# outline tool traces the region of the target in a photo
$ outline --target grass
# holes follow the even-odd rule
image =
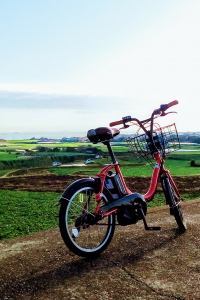
[[[147,206],[148,208],[159,207],[167,204],[166,203],[165,197],[163,193],[164,192],[157,192],[154,197],[152,201],[148,202],[147,201]],[[181,196],[184,200],[188,201],[190,200],[199,199],[200,197],[200,193],[192,193],[184,194],[185,193],[181,194]]]
[[[66,151],[55,152],[51,151],[53,152],[36,152],[34,153],[38,156],[52,156],[50,157],[54,156],[56,157],[67,156],[76,156],[78,159],[78,156],[88,156],[88,154],[76,152],[64,152]]]
[[[190,161],[182,160],[167,160],[165,164],[165,168],[170,170],[170,173],[174,176],[185,176],[200,175],[200,168],[198,167],[191,167],[190,165]],[[139,167],[134,167],[134,165],[131,167],[121,167],[121,170],[124,176],[151,176],[153,171],[153,170],[150,166],[146,165],[142,165]]]
[[[200,175],[200,168],[196,167],[191,167],[190,165],[190,161],[186,161],[184,160],[180,161],[176,160],[170,160],[166,161],[166,169],[167,167],[170,171],[172,175],[179,176],[187,176]]]
[[[0,170],[0,177],[8,173],[10,171],[6,170]]]
[[[171,157],[169,158],[183,160],[200,159],[200,151],[194,151],[196,152],[188,151],[183,152],[179,151],[181,152],[175,152],[169,156]]]
[[[16,155],[16,153],[10,152],[12,153],[4,152],[0,152],[0,161],[8,161],[21,159],[25,159],[24,156],[20,155]]]
[[[8,191],[0,190],[0,238],[3,239],[14,237],[40,231],[58,226],[58,220],[56,216],[58,213],[59,207],[54,208],[54,204],[58,201],[60,194],[48,192],[36,192],[14,191]],[[165,167],[169,169],[172,175],[179,176],[200,175],[200,167],[191,167],[190,164],[191,160],[195,160],[196,164],[200,162],[200,151],[186,151],[184,152],[173,152],[167,160],[166,159]],[[114,146],[113,149],[116,154],[117,159],[120,164],[121,170],[124,176],[151,176],[153,170],[148,163],[137,164],[135,159],[132,156],[126,157],[117,156],[117,152],[127,152],[129,148],[123,144]],[[86,176],[95,175],[100,172],[104,165],[110,163],[110,158],[103,158],[105,159],[95,160],[95,164],[88,165],[83,167],[78,167],[74,166],[70,167],[52,167],[46,169],[51,172],[60,175],[69,175],[73,174]],[[30,149],[34,148],[38,145],[20,141],[14,141],[7,144],[5,148],[7,150],[16,148],[17,149]],[[165,205],[165,200],[164,195],[159,191],[152,202],[148,203],[148,207],[153,207]],[[23,159],[23,156],[17,155],[13,152],[9,153],[0,151],[0,160],[10,161],[9,160]],[[40,144],[40,146],[57,147],[78,147],[84,145],[81,143],[63,143],[61,144]],[[182,145],[183,149],[199,150],[200,145]],[[181,195],[188,200],[200,197],[200,194],[189,194]],[[74,154],[74,152],[61,152],[57,153],[44,153],[48,155],[67,155]],[[0,170],[0,177],[10,171],[8,170]],[[97,146],[106,152],[106,146]],[[75,163],[85,162],[83,161],[76,161]]]
[[[191,167],[189,157],[186,161],[183,156],[183,159],[174,159],[176,158],[166,160],[165,164],[165,168],[170,170],[171,174],[174,176],[185,176],[200,175],[200,167]],[[105,163],[111,163],[105,159],[106,160],[101,160],[93,165],[89,165],[81,167],[74,167],[76,166],[69,167],[65,167],[51,168],[48,170],[55,174],[60,175],[83,174],[90,175],[94,175],[100,172],[100,171],[104,166]],[[130,161],[119,159],[120,166],[123,176],[146,176],[148,177],[152,175],[153,170],[151,166],[147,163],[139,164],[134,163]],[[195,161],[198,162],[197,158]]]
[[[55,207],[54,205],[58,200],[61,194],[49,192],[37,192],[15,191],[10,191],[2,190],[0,193],[0,239],[6,239],[26,235],[30,233],[39,232],[39,231],[57,227],[58,225],[58,217],[59,207]],[[153,207],[162,206],[166,204],[165,199],[163,193],[159,192],[155,196],[152,202],[147,203],[148,208]],[[182,197],[188,200],[200,197],[200,193],[199,195],[195,194],[183,194]]]
[[[196,164],[200,163],[200,151],[195,152],[175,152],[171,154],[165,163],[165,167],[171,171],[172,175],[182,176],[193,175],[200,175],[200,168],[197,166],[192,168],[190,165],[191,160],[195,160]],[[124,176],[151,176],[152,172],[152,168],[148,163],[138,164],[131,154],[129,156],[125,157],[118,156],[116,152],[117,161],[119,162],[122,172]],[[95,164],[93,164],[81,167],[72,167],[48,168],[52,173],[60,175],[83,174],[88,175],[91,171],[91,175],[95,175],[103,168],[105,164],[111,163],[110,157],[102,159],[95,160]],[[12,153],[10,154],[6,152],[0,152],[0,161],[22,160],[26,159],[24,156],[18,155]],[[66,155],[74,155],[74,152],[61,152],[55,153],[37,153],[38,157],[42,157],[53,156],[59,160],[59,157]],[[86,160],[80,160],[79,155],[83,156],[85,154],[75,153],[76,157],[75,163],[84,163]]]
[[[58,226],[58,220],[56,216],[58,213],[58,207],[54,207],[54,205],[58,200],[61,194],[46,192],[36,192],[14,191],[3,191],[3,189],[0,193],[0,235],[1,239],[5,239],[40,231]]]
[[[24,144],[29,143],[29,144],[39,141],[37,140],[10,140],[6,141],[6,144]]]
[[[4,142],[0,143],[0,149],[4,150],[5,149],[7,150],[15,148],[20,149],[33,149],[39,146],[42,146],[52,148],[58,147],[61,148],[70,147],[74,147],[78,148],[82,146],[89,146],[96,147],[100,149],[105,152],[107,151],[107,147],[104,145],[100,143],[95,145],[91,143],[81,143],[77,142],[73,143],[73,142],[68,143],[70,142],[46,143],[33,143],[37,141],[25,140],[11,140]],[[125,142],[116,142],[118,143],[111,142],[112,148],[113,146],[114,151],[121,152],[127,152],[129,149],[128,144]],[[195,150],[199,150],[200,152],[200,145],[196,144],[184,144],[185,143],[181,144],[181,149]]]
[[[53,148],[57,147],[61,148],[72,147],[77,147],[77,148],[81,146],[91,146],[91,143],[54,143],[40,143],[34,144],[30,142],[32,141],[18,141],[12,140],[14,141],[7,141],[5,146],[5,143],[0,149],[4,149],[9,150],[9,148],[13,149],[14,147],[18,149],[27,149],[31,150],[36,148],[37,147],[44,147]]]
[[[200,150],[200,145],[198,144],[188,144],[190,145],[182,143],[181,144],[181,149],[197,150]]]

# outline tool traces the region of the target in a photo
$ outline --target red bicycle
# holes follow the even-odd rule
[[[143,220],[145,230],[160,230],[160,227],[148,227],[146,220],[147,206],[146,202],[152,200],[156,192],[158,179],[160,179],[165,197],[170,209],[170,214],[174,216],[180,231],[184,232],[187,227],[181,210],[180,203],[183,200],[169,171],[164,168],[164,161],[167,153],[177,149],[180,145],[176,129],[175,124],[160,129],[159,124],[154,124],[154,119],[158,117],[166,115],[165,111],[172,106],[178,104],[177,99],[169,104],[161,105],[159,109],[154,110],[150,118],[142,121],[135,118],[127,117],[122,118],[122,120],[110,123],[110,127],[122,124],[123,129],[133,125],[138,125],[139,129],[135,137],[127,140],[132,151],[137,154],[139,159],[154,159],[156,162],[153,172],[150,187],[147,193],[143,195],[135,192],[133,193],[127,188],[118,163],[113,152],[110,144],[110,140],[120,133],[120,129],[104,127],[89,130],[87,135],[90,141],[94,143],[102,142],[108,149],[112,162],[111,164],[105,166],[97,176],[78,180],[69,185],[62,195],[57,204],[61,204],[59,215],[59,224],[61,235],[65,243],[71,251],[80,256],[87,257],[98,256],[110,243],[114,233],[116,220],[117,215],[118,225],[127,226],[125,225],[136,224],[139,220]],[[140,130],[143,130],[144,134],[139,134]]]

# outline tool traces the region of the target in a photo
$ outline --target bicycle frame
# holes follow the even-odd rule
[[[155,145],[153,138],[153,131],[154,119],[160,116],[166,116],[165,110],[174,105],[178,104],[178,100],[176,100],[166,105],[161,105],[159,109],[154,110],[150,118],[142,121],[140,121],[136,118],[126,117],[122,120],[110,123],[110,127],[117,125],[123,124],[122,130],[130,126],[134,125],[138,125],[145,133],[149,138],[152,144],[152,149],[153,153],[156,163],[153,172],[149,189],[147,193],[143,197],[145,200],[147,202],[152,200],[156,192],[158,180],[162,175],[167,176],[170,180],[175,191],[178,197],[180,198],[180,194],[173,179],[170,174],[169,170],[165,170],[164,165],[164,160],[159,153]],[[118,163],[115,158],[114,154],[112,150],[109,141],[103,143],[108,146],[107,147],[113,163],[103,168],[101,172],[96,176],[101,178],[101,184],[100,193],[96,195],[97,206],[94,215],[97,215],[100,207],[100,203],[101,195],[103,191],[105,181],[108,171],[114,168],[117,175],[119,174],[121,181],[128,196],[131,192],[126,185]],[[105,216],[111,214],[117,211],[119,209],[115,209],[103,215]],[[149,128],[150,126],[150,131],[147,131],[146,124],[150,123]],[[127,125],[126,122],[132,122],[132,125]]]
[[[164,175],[168,177],[172,183],[174,189],[178,197],[180,197],[180,194],[174,181],[170,173],[170,171],[165,169],[163,163],[159,154],[157,153],[153,156],[155,156],[156,162],[153,172],[152,176],[151,181],[150,187],[147,193],[144,195],[143,196],[146,202],[151,201],[153,198],[155,194],[157,186],[158,180],[161,176],[162,175]]]
[[[153,200],[153,198],[156,192],[158,181],[158,180],[162,175],[167,176],[170,180],[176,193],[179,198],[180,194],[172,177],[169,170],[164,169],[163,161],[159,153],[155,153],[154,157],[155,157],[156,162],[151,179],[150,187],[149,188],[148,192],[144,195],[143,196],[146,202]],[[127,187],[124,179],[119,166],[118,162],[116,162],[106,166],[102,169],[100,173],[97,174],[97,177],[101,178],[101,186],[100,191],[96,196],[97,206],[94,215],[97,215],[98,212],[100,207],[100,203],[101,195],[103,192],[104,185],[107,174],[111,169],[115,169],[116,174],[119,174],[121,180],[125,190],[127,194],[128,195],[132,193]],[[112,214],[113,213],[117,212],[118,208],[113,210],[112,210],[104,214],[104,217]]]

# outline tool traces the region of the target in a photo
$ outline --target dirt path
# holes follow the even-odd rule
[[[167,208],[150,209],[147,218],[148,223],[155,226],[161,225],[163,229],[159,232],[145,232],[142,225],[141,221],[134,225],[123,227],[117,227],[113,240],[107,250],[98,259],[87,260],[74,255],[64,245],[58,229],[46,231],[20,238],[8,240],[0,244],[0,256],[1,260],[0,277],[0,299],[70,299],[90,299],[94,300],[103,299],[132,299],[143,300],[147,299],[158,300],[175,299],[179,300],[200,299],[200,210],[200,200],[198,201],[184,203],[182,207],[188,223],[188,229],[183,235],[178,232],[174,218],[170,216]]]

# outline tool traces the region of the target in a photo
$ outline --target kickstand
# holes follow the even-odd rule
[[[149,227],[147,224],[145,216],[141,205],[140,204],[139,209],[140,213],[144,224],[145,230],[161,230],[161,228],[159,225],[158,227],[154,226]]]

